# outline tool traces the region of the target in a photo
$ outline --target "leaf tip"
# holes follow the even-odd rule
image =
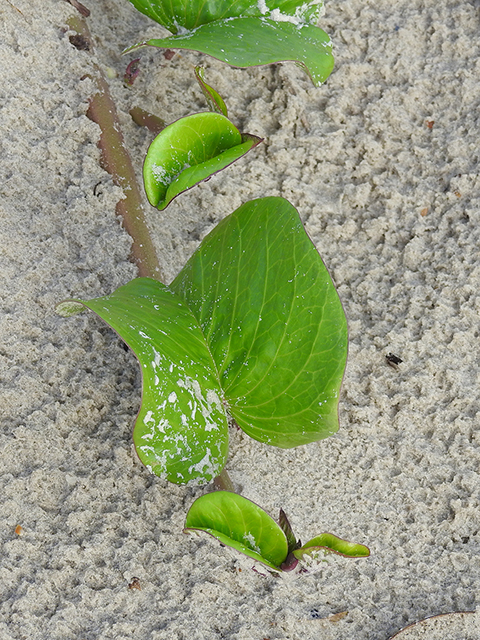
[[[67,300],[58,304],[55,308],[57,314],[63,317],[70,317],[79,313],[83,311],[85,307],[83,303],[76,300]]]

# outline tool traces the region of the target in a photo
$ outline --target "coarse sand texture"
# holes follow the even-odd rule
[[[320,25],[333,39],[336,69],[321,88],[292,63],[239,70],[197,53],[146,48],[122,57],[121,50],[135,43],[168,34],[125,0],[86,0],[94,52],[73,46],[66,23],[79,12],[65,0],[0,0],[0,306],[0,640],[387,640],[406,625],[440,613],[476,610],[480,597],[480,390],[479,386],[480,236],[479,142],[480,138],[480,2],[464,0],[328,0]],[[100,165],[99,128],[86,115],[99,67],[106,76],[139,181],[151,134],[133,122],[128,112],[137,105],[168,123],[207,108],[193,70],[201,63],[207,81],[225,99],[234,126],[266,140],[232,166],[174,200],[163,212],[143,203],[166,283],[170,283],[208,232],[246,200],[281,195],[296,207],[336,286],[349,324],[349,356],[341,392],[339,432],[325,440],[288,450],[266,446],[233,429],[230,434],[229,475],[243,494],[276,517],[281,506],[305,541],[324,530],[370,547],[370,558],[353,560],[332,555],[315,574],[275,577],[254,572],[250,563],[207,538],[183,534],[186,512],[205,489],[172,485],[148,473],[132,449],[132,427],[140,405],[141,378],[136,358],[98,317],[88,312],[65,320],[54,312],[61,300],[105,296],[138,275],[129,257],[131,241],[114,212],[123,192]],[[478,617],[471,615],[468,624],[443,640],[478,640]],[[126,66],[138,57],[140,73],[130,88],[123,83]],[[388,353],[403,361],[388,363]]]

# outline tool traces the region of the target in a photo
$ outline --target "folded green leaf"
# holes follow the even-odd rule
[[[279,526],[266,512],[253,502],[237,494],[223,491],[218,491],[200,497],[192,505],[187,515],[185,527],[185,531],[202,530],[216,538],[223,544],[232,548],[278,571],[288,552],[287,539]]]
[[[306,70],[315,85],[321,85],[331,73],[334,63],[330,38],[323,30],[310,24],[297,25],[290,22],[278,22],[265,18],[236,17],[204,24],[191,31],[161,39],[152,39],[129,48],[127,52],[133,51],[142,46],[148,45],[164,48],[194,50],[211,56],[236,67],[250,67],[285,61],[293,61]]]
[[[299,549],[293,551],[294,556],[299,560],[303,560],[306,555],[310,556],[314,559],[320,555],[327,553],[333,553],[347,557],[353,558],[368,557],[370,554],[369,548],[363,545],[349,542],[329,533],[323,533],[309,541]]]
[[[260,138],[248,134],[242,135],[234,125],[224,116],[217,113],[206,112],[192,115],[181,119],[164,128],[150,145],[146,157],[143,170],[145,190],[150,203],[162,210],[180,193],[211,177],[215,173],[231,164],[261,142]]]

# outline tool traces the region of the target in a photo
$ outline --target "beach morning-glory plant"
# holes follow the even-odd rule
[[[109,324],[137,355],[142,371],[142,401],[132,436],[139,459],[154,474],[176,484],[203,484],[213,481],[226,489],[231,482],[224,470],[228,454],[228,429],[230,420],[259,442],[286,448],[310,443],[333,434],[338,428],[338,400],[347,354],[347,328],[342,306],[326,268],[307,235],[295,208],[283,198],[263,198],[246,203],[227,217],[208,235],[169,287],[161,283],[158,261],[142,217],[141,234],[134,223],[138,212],[127,210],[122,219],[133,240],[133,254],[142,276],[107,296],[91,300],[68,300],[57,306],[59,314],[70,317],[88,307]],[[263,2],[218,3],[178,2],[164,12],[165,2],[132,0],[136,6],[175,33],[178,48],[196,48],[215,55],[216,38],[222,38],[229,54],[216,56],[240,67],[291,59],[278,56],[278,51],[292,51],[303,38],[303,54],[291,58],[305,65],[317,85],[329,74],[333,62],[327,41],[320,35],[323,48],[315,59],[309,46],[321,2]],[[164,127],[162,120],[138,108],[131,111],[134,120],[159,134],[150,146],[144,166],[145,189],[151,205],[163,210],[174,197],[232,163],[258,144],[262,139],[239,132],[229,120],[224,100],[205,82],[201,68],[195,72],[212,113],[196,114]],[[204,532],[273,571],[291,571],[300,563],[331,553],[357,558],[369,556],[368,548],[323,532],[303,545],[295,536],[282,509],[277,523],[258,505],[231,491],[219,491],[199,497],[187,513],[185,532]],[[113,176],[125,160],[116,156],[116,148],[123,149],[123,141],[111,133],[118,130],[112,105],[104,100],[108,90],[102,85],[92,117],[101,126],[103,157]],[[119,181],[128,192],[132,180]],[[176,46],[165,38],[159,46]],[[196,46],[178,45],[182,38]]]
[[[74,299],[60,304],[57,311],[67,317],[88,307],[106,321],[134,351],[140,361],[143,383],[142,403],[133,432],[134,445],[141,461],[153,473],[177,484],[210,482],[221,473],[228,456],[228,423],[229,417],[252,438],[277,447],[290,448],[326,438],[338,429],[338,398],[347,355],[347,328],[343,309],[331,279],[319,255],[305,231],[295,208],[283,198],[269,197],[247,202],[217,225],[205,239],[169,287],[151,278],[137,278],[108,296],[87,301]],[[366,557],[369,549],[325,533],[302,545],[294,536],[284,513],[278,524],[256,504],[232,492],[220,491],[197,498],[187,515],[186,531],[203,531],[275,571],[289,571],[309,558],[331,552],[350,557]]]
[[[140,459],[154,473],[176,483],[208,483],[222,471],[227,457],[229,415],[250,437],[284,449],[310,443],[331,435],[338,429],[337,405],[347,354],[347,328],[343,309],[332,281],[318,253],[305,231],[296,209],[284,198],[268,197],[248,202],[227,217],[207,236],[169,287],[150,278],[137,278],[108,296],[88,301],[69,301],[58,306],[59,313],[70,315],[87,307],[104,319],[134,351],[140,361],[143,377],[142,405],[135,425],[134,442]]]
[[[222,544],[240,552],[274,571],[293,571],[299,564],[302,570],[331,553],[350,558],[368,557],[370,552],[366,546],[345,541],[330,533],[323,533],[303,544],[297,540],[285,513],[280,509],[278,524],[259,506],[240,495],[224,491],[219,491],[199,497],[191,506],[186,519],[185,532],[204,532],[215,538]]]
[[[148,45],[164,48],[194,50],[211,56],[236,67],[248,67],[292,60],[307,72],[315,85],[320,85],[327,79],[333,68],[332,46],[329,36],[316,26],[323,7],[322,0],[210,0],[138,0],[130,0],[137,9],[170,31],[172,36],[141,42],[129,48],[127,52]]]

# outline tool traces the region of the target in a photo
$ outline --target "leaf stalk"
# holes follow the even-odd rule
[[[233,483],[228,473],[224,467],[220,475],[215,478],[213,483],[216,490],[228,491],[229,492],[236,493],[234,487]]]

